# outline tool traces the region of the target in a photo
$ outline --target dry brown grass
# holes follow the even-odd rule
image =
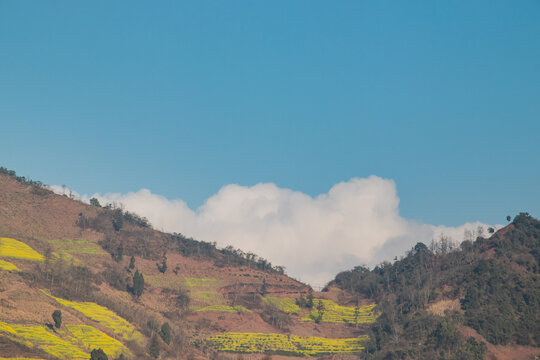
[[[431,304],[428,308],[427,310],[432,313],[439,316],[445,316],[445,311],[461,311],[461,309],[459,299],[449,300],[451,299],[444,299]]]

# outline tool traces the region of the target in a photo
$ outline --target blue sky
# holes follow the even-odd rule
[[[539,1],[415,2],[319,1],[153,2],[127,1],[59,2],[0,1],[0,165],[50,184],[65,184],[81,193],[127,192],[147,188],[170,199],[181,198],[194,209],[227,184],[253,185],[267,181],[314,196],[326,192],[337,182],[374,175],[395,181],[402,217],[432,224],[458,225],[468,221],[498,223],[522,210],[540,216],[540,5]]]

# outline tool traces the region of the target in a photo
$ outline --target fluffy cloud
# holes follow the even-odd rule
[[[252,186],[226,185],[197,209],[192,211],[181,199],[171,200],[145,189],[125,194],[114,193],[92,195],[104,203],[120,203],[128,210],[148,218],[155,228],[169,232],[178,232],[201,240],[212,241],[223,247],[229,245],[258,254],[276,265],[284,265],[291,276],[317,286],[323,285],[338,272],[360,264],[373,265],[384,260],[389,260],[409,249],[418,241],[427,243],[443,234],[458,242],[462,241],[465,231],[474,231],[480,226],[487,228],[486,224],[468,223],[458,227],[449,227],[421,224],[402,218],[399,214],[399,201],[394,181],[374,176],[362,179],[356,178],[334,185],[328,193],[313,197],[297,191],[281,188],[272,183],[263,183]],[[52,187],[57,192],[63,192],[62,187]],[[89,196],[85,195],[81,199],[88,201]]]

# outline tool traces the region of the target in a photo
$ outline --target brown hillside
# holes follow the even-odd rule
[[[215,351],[204,342],[207,336],[224,332],[277,333],[330,338],[352,338],[366,332],[366,326],[355,327],[338,324],[301,321],[309,312],[309,308],[298,315],[288,314],[267,305],[260,295],[293,299],[308,295],[310,288],[275,269],[262,260],[248,262],[233,250],[223,251],[208,244],[154,230],[124,214],[122,224],[115,229],[115,217],[122,211],[88,205],[65,196],[55,194],[41,187],[21,182],[10,176],[0,174],[0,238],[14,239],[27,245],[46,257],[42,261],[0,256],[0,260],[9,261],[22,271],[0,271],[0,356],[40,356],[44,359],[58,358],[39,350],[44,348],[33,340],[22,341],[20,333],[16,336],[1,324],[43,328],[51,334],[68,342],[74,340],[64,328],[57,330],[47,328],[52,322],[51,313],[60,308],[66,326],[88,325],[121,342],[128,348],[127,358],[147,358],[151,339],[166,321],[172,328],[173,340],[169,346],[160,340],[161,352],[160,358],[206,358],[214,356]],[[41,290],[60,298],[80,302],[91,302],[105,307],[132,324],[143,337],[139,342],[122,337],[117,329],[74,308],[63,305]],[[314,293],[314,298],[325,298],[344,305],[351,303],[352,297],[336,289],[326,293]],[[126,291],[135,286],[133,279],[136,270],[144,276],[145,285],[142,295],[138,298]],[[89,352],[90,348],[77,343],[80,349]],[[164,260],[167,266],[164,272],[159,270]],[[131,257],[135,260],[134,267],[130,268]],[[263,358],[254,354],[248,358]]]

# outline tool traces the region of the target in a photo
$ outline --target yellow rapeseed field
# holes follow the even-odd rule
[[[67,325],[66,327],[76,340],[81,343],[89,351],[100,348],[111,358],[118,358],[122,353],[125,355],[131,355],[128,349],[119,341],[110,337],[92,326],[84,325]]]
[[[140,344],[144,343],[143,335],[134,328],[130,323],[107,308],[91,302],[75,302],[55,297],[42,290],[47,295],[54,299],[61,304],[74,309],[80,312],[89,318],[97,322],[103,326],[109,329],[126,340],[134,340]]]
[[[10,326],[7,323],[0,321],[0,331],[2,331],[11,334],[16,335],[16,331]]]
[[[283,311],[287,313],[291,313],[298,314],[301,312],[301,308],[296,304],[296,299],[292,298],[269,297],[266,297],[262,300],[267,304],[272,305]]]
[[[206,338],[207,343],[218,351],[240,353],[259,353],[304,356],[313,356],[329,354],[350,353],[356,353],[361,352],[364,348],[363,344],[369,337],[363,336],[357,338],[343,339],[329,339],[318,337],[304,337],[293,335],[256,333],[224,333]]]
[[[0,321],[0,331],[4,331],[23,339],[40,348],[46,352],[60,359],[79,360],[88,360],[90,355],[82,351],[75,345],[55,335],[44,326],[28,326],[11,324],[9,325]]]
[[[323,313],[320,321],[323,322],[335,323],[354,324],[366,324],[375,322],[377,315],[374,311],[376,304],[372,304],[364,306],[359,306],[358,308],[352,307],[341,306],[330,300],[322,299],[315,299],[313,307],[310,314],[300,320],[308,322],[315,321],[319,316],[319,312],[316,307],[321,303],[323,308]]]
[[[0,257],[8,257],[24,259],[32,260],[36,260],[43,261],[44,257],[29,246],[24,243],[14,239],[6,238],[0,238]]]
[[[0,259],[0,270],[15,271],[20,271],[17,267],[17,266],[11,263]]]

